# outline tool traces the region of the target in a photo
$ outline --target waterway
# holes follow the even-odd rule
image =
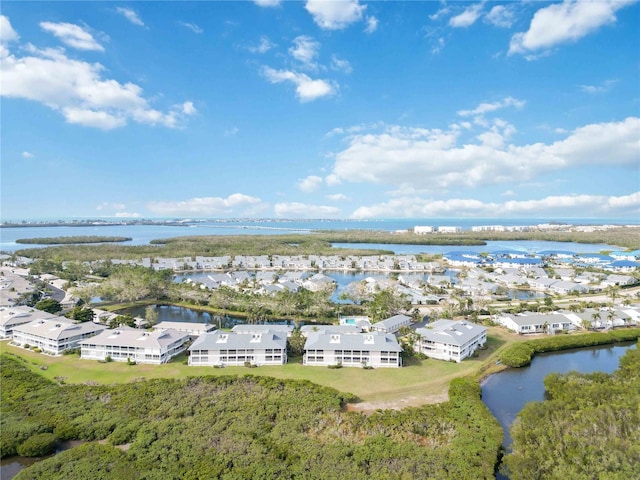
[[[516,369],[509,369],[491,376],[484,380],[481,386],[483,400],[491,412],[498,420],[504,431],[504,440],[503,445],[508,452],[512,441],[509,430],[517,415],[529,401],[543,401],[545,397],[544,378],[551,373],[566,373],[570,371],[575,371],[583,373],[600,372],[610,373],[618,368],[619,360],[629,348],[636,348],[631,344],[619,344],[570,350],[536,355],[531,362],[530,366]],[[499,473],[497,479],[502,480],[509,478]]]
[[[42,457],[31,457],[13,456],[4,458],[0,460],[0,480],[9,480],[14,478],[20,471],[37,462],[51,457],[56,454],[85,443],[86,442],[74,440],[72,441],[68,441],[60,442],[54,454]]]

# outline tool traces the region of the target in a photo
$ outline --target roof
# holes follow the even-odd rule
[[[172,329],[180,331],[200,331],[202,332],[214,330],[216,327],[215,325],[202,323],[190,322],[182,322],[162,321],[153,326],[153,330],[161,330]]]
[[[14,328],[14,333],[19,332],[31,335],[35,335],[54,340],[58,340],[71,337],[93,333],[98,333],[107,327],[90,322],[78,323],[71,323],[71,320],[64,317],[54,317],[35,320],[31,322]]]
[[[55,319],[59,318],[58,316],[26,306],[13,306],[9,307],[0,307],[0,326],[9,326],[27,323],[39,319],[44,319],[48,318]]]
[[[439,343],[445,343],[462,346],[477,336],[487,331],[485,327],[466,321],[438,320],[427,325],[428,327],[415,329],[422,338]]]
[[[286,334],[269,330],[265,332],[249,334],[240,334],[232,332],[208,332],[201,335],[195,340],[188,351],[201,350],[241,349],[276,349],[281,350],[286,349]]]
[[[401,352],[402,350],[394,335],[376,332],[362,334],[310,333],[305,343],[304,350],[356,350]]]
[[[305,337],[312,333],[317,333],[330,334],[334,333],[351,334],[358,334],[362,333],[362,329],[356,325],[305,325],[300,328],[301,332]]]
[[[372,325],[372,328],[378,328],[393,329],[401,326],[411,321],[411,317],[403,314],[398,314],[386,319],[376,323]]]
[[[262,325],[243,324],[239,325],[235,325],[232,329],[232,332],[238,334],[245,334],[262,333],[270,331],[275,332],[290,334],[294,331],[294,326],[290,325],[280,325],[276,324]]]
[[[135,347],[154,348],[161,349],[181,340],[185,341],[189,339],[188,334],[173,329],[150,331],[128,328],[117,328],[119,329],[106,330],[95,336],[81,342],[80,345],[101,345]]]

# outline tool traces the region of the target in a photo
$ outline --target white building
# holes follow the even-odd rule
[[[232,332],[236,334],[256,334],[265,333],[271,331],[279,334],[285,338],[291,337],[294,329],[294,325],[274,324],[239,324],[241,325],[236,325],[232,328]]]
[[[0,339],[12,338],[14,328],[31,322],[40,319],[57,319],[57,316],[31,307],[23,306],[6,306],[4,307],[0,307]]]
[[[85,339],[93,336],[105,330],[105,326],[99,325],[93,322],[73,323],[70,320],[63,317],[55,317],[51,318],[43,318],[13,328],[13,343],[23,346],[37,347],[45,353],[56,355],[60,354],[64,351],[70,349],[78,348],[81,341]]]
[[[432,233],[436,230],[433,226],[415,226],[414,229],[414,233],[417,234],[425,234]]]
[[[383,333],[395,333],[400,330],[403,326],[410,326],[412,319],[410,316],[399,314],[386,319],[376,323],[371,326],[371,330]]]
[[[416,333],[420,336],[420,340],[414,345],[414,350],[429,357],[444,360],[451,360],[459,362],[473,354],[477,348],[482,347],[486,341],[486,328],[467,321],[437,320],[426,327],[416,329]]]
[[[286,343],[286,334],[270,330],[258,333],[242,334],[231,332],[214,332],[206,333],[197,338],[189,349],[190,354],[188,364],[195,366],[242,366],[248,363],[259,366],[266,365],[281,365],[287,362]]]
[[[85,359],[105,361],[108,356],[111,360],[125,362],[129,360],[137,363],[156,364],[166,363],[172,358],[185,350],[185,344],[189,339],[188,333],[176,331],[172,329],[148,331],[124,327],[112,330],[106,330],[95,336],[80,342],[81,352],[81,358]]]
[[[162,331],[171,329],[188,335],[195,338],[204,333],[216,330],[216,326],[211,324],[198,323],[194,322],[180,322],[162,321],[153,326],[152,329],[158,331]]]
[[[305,352],[302,364],[312,366],[335,366],[340,365],[346,367],[388,367],[397,368],[403,366],[400,354],[402,350],[394,335],[376,332],[356,334],[322,333],[309,333],[304,348]]]

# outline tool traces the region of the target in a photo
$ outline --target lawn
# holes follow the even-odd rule
[[[478,374],[494,365],[499,350],[512,340],[512,336],[500,329],[489,328],[487,347],[475,358],[458,363],[430,359],[424,360],[408,359],[402,369],[382,368],[370,370],[355,368],[330,369],[325,367],[306,367],[301,364],[301,358],[290,359],[288,364],[281,366],[266,366],[254,368],[238,367],[213,368],[188,366],[184,355],[174,358],[172,362],[162,365],[130,365],[118,362],[102,363],[92,360],[82,360],[76,355],[48,356],[10,345],[7,341],[0,342],[0,352],[10,352],[27,360],[32,371],[50,379],[67,383],[89,383],[106,384],[123,383],[145,379],[160,378],[183,378],[191,376],[220,375],[255,375],[289,379],[308,380],[314,383],[357,395],[365,405],[374,408],[398,407],[446,401],[449,382],[455,377]]]

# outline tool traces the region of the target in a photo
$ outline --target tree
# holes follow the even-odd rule
[[[301,356],[304,352],[304,347],[306,339],[301,333],[300,329],[296,328],[292,333],[291,337],[287,338],[287,343],[288,353],[293,356]]]
[[[367,306],[367,312],[372,321],[376,322],[408,310],[411,308],[411,303],[407,296],[400,293],[393,289],[384,289],[374,294],[372,301]]]
[[[117,328],[122,325],[130,327],[135,327],[136,325],[134,317],[130,313],[125,315],[119,315],[113,318],[109,322],[109,328]]]
[[[54,314],[60,312],[62,308],[61,304],[56,300],[52,298],[46,298],[41,300],[35,304],[35,308],[49,313]]]
[[[159,314],[157,310],[154,306],[150,305],[146,307],[145,312],[145,320],[148,326],[152,326],[156,324],[158,320]]]
[[[86,322],[93,321],[95,317],[95,313],[91,308],[87,308],[82,306],[76,306],[70,310],[65,316],[68,318],[78,321],[82,323]]]

